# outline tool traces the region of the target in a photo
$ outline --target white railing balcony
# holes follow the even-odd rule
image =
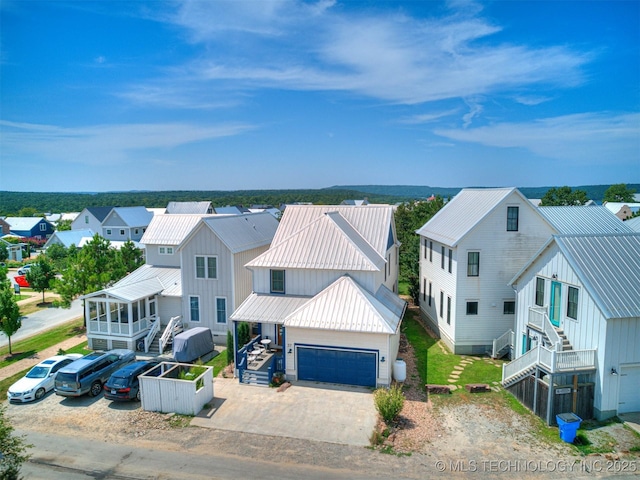
[[[567,373],[584,370],[594,370],[596,367],[596,350],[580,350],[558,351],[539,345],[511,362],[503,365],[503,371],[502,382],[537,364],[552,374],[559,373]]]
[[[561,352],[555,352],[555,368],[557,372],[567,372],[579,370],[588,370],[596,368],[596,349],[591,350],[572,350]]]
[[[529,307],[529,311],[528,324],[537,328],[538,330],[542,331],[545,322],[546,310],[542,307],[537,306],[533,307]]]
[[[91,320],[89,322],[89,333],[97,333],[117,336],[132,337],[136,334],[147,330],[149,323],[149,318],[144,318],[132,323],[125,323]]]

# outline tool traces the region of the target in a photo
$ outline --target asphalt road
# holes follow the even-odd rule
[[[241,456],[234,456],[217,453],[213,447],[206,455],[198,454],[189,451],[161,450],[145,448],[139,445],[115,444],[98,441],[87,442],[86,438],[21,431],[16,430],[16,435],[25,434],[27,442],[33,444],[31,460],[22,466],[21,473],[27,479],[68,480],[101,479],[180,479],[188,480],[205,479],[258,479],[297,480],[302,478],[311,480],[352,479],[372,479],[371,473],[361,473],[356,471],[340,469],[330,469],[314,466],[296,465],[279,462],[266,462]]]
[[[82,302],[79,300],[75,300],[69,309],[61,308],[49,308],[40,310],[22,318],[22,327],[11,338],[12,342],[31,336],[82,316],[83,312]],[[0,333],[0,346],[4,346],[8,344],[8,339],[4,333]]]

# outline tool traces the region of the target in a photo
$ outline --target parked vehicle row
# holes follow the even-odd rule
[[[104,389],[106,398],[112,400],[140,400],[138,376],[158,365],[158,361],[136,361],[135,352],[124,349],[116,349],[106,352],[96,352],[83,356],[79,354],[58,355],[47,359],[35,366],[21,379],[9,388],[7,394],[8,400],[13,403],[23,403],[41,399],[47,392],[54,390],[57,395],[68,397],[78,397],[83,395],[98,396]]]

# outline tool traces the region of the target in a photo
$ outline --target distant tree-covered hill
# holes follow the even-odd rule
[[[342,185],[329,188],[340,190],[357,191],[371,195],[379,195],[414,199],[427,198],[432,195],[439,195],[445,198],[454,196],[463,188],[459,187],[442,187],[399,185]],[[588,198],[598,203],[601,203],[605,192],[611,185],[589,185],[585,186],[571,186],[572,190],[585,190]],[[517,187],[527,198],[534,199],[542,198],[549,189],[554,187],[548,186],[543,187]],[[634,189],[636,193],[640,193],[640,184],[627,184],[627,188]],[[556,188],[563,185],[557,185]]]

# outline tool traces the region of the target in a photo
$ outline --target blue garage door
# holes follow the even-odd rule
[[[375,387],[376,383],[376,354],[372,353],[302,347],[297,347],[298,379],[302,380]]]

